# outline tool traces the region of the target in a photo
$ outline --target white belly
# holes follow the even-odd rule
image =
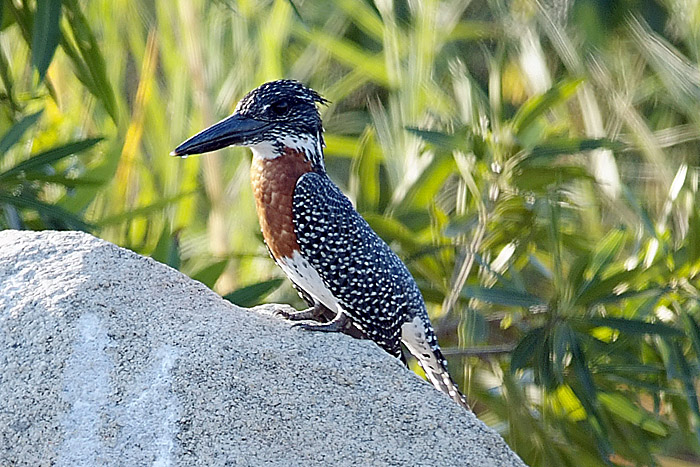
[[[338,313],[342,311],[340,305],[337,300],[326,286],[316,270],[300,255],[299,251],[294,251],[292,258],[283,258],[277,262],[286,275],[296,284],[307,293],[315,300],[323,304],[329,309]]]

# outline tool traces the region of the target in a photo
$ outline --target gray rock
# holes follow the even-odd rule
[[[166,266],[80,232],[0,232],[0,465],[55,465],[59,466],[136,465],[430,465],[524,465],[496,433],[368,341],[358,341],[344,335],[305,332],[269,315],[274,305],[247,310],[232,306],[203,285]]]

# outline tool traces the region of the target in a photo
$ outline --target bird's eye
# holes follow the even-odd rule
[[[289,108],[288,102],[285,100],[281,100],[271,104],[271,108],[274,113],[279,116],[283,116],[284,115],[288,112]]]

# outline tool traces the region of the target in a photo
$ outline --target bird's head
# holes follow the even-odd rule
[[[272,159],[282,155],[287,148],[304,152],[314,166],[323,168],[322,153],[323,142],[321,118],[316,104],[328,102],[315,91],[296,81],[290,80],[279,80],[266,83],[251,91],[239,102],[232,115],[193,136],[178,146],[171,154],[177,156],[184,156],[208,152],[234,145],[250,147],[256,157]]]

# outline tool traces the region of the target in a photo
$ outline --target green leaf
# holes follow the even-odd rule
[[[503,31],[499,24],[484,21],[467,20],[458,22],[450,32],[448,38],[449,41],[465,40],[474,40],[497,39],[503,35]]]
[[[300,23],[305,25],[305,22],[293,0],[287,0],[291,7],[295,15],[299,21]]]
[[[566,366],[567,352],[569,345],[569,339],[572,334],[569,327],[566,323],[560,323],[556,325],[552,331],[551,346],[551,356],[553,375],[558,386],[564,383],[564,370]]]
[[[117,224],[134,219],[134,218],[147,216],[152,213],[157,212],[184,198],[192,195],[196,193],[196,191],[190,191],[192,192],[183,193],[167,198],[158,201],[149,205],[132,209],[127,211],[103,218],[96,222],[97,225],[101,227]]]
[[[607,327],[618,330],[625,333],[634,334],[647,334],[672,337],[680,337],[684,336],[684,332],[664,323],[658,322],[652,323],[636,320],[612,317],[591,317],[586,320],[590,325]]]
[[[686,323],[688,331],[688,335],[690,336],[697,358],[700,358],[700,327],[693,317],[689,313],[684,313],[684,319]]]
[[[357,194],[356,199],[358,211],[375,211],[380,199],[379,167],[380,163],[377,152],[373,149],[375,146],[373,133],[370,127],[367,127],[360,138],[360,142],[357,153],[353,160],[351,168],[352,174],[351,182],[355,185],[353,191]]]
[[[634,299],[640,299],[652,297],[656,297],[657,301],[662,295],[670,290],[669,288],[652,287],[652,288],[637,290],[626,291],[619,294],[612,293],[608,295],[600,297],[588,302],[588,305],[602,304],[615,303],[623,300]]]
[[[223,273],[228,263],[228,259],[219,261],[207,266],[193,274],[191,278],[200,282],[212,289],[216,282]]]
[[[223,298],[241,307],[251,307],[260,304],[264,298],[279,287],[282,283],[284,279],[278,278],[261,282],[240,288],[235,291],[224,296]]]
[[[608,299],[612,299],[615,295],[614,291],[619,285],[623,284],[639,275],[639,271],[634,270],[624,271],[614,274],[601,280],[596,276],[591,280],[587,281],[580,287],[574,300],[574,303],[584,306],[589,306],[600,301],[604,301]]]
[[[579,399],[589,415],[589,421],[594,429],[599,443],[607,444],[604,440],[605,438],[604,427],[600,422],[600,416],[597,407],[597,391],[589,365],[585,354],[577,336],[574,330],[568,327],[569,337],[569,349],[571,353],[571,364],[573,372],[576,377],[576,384],[572,384],[571,388]]]
[[[181,262],[179,251],[179,244],[177,232],[172,233],[169,226],[167,224],[163,229],[157,244],[150,256],[155,260],[165,264],[175,269],[179,269]]]
[[[563,295],[564,285],[562,254],[561,227],[560,223],[561,209],[560,203],[556,200],[549,200],[550,213],[549,232],[549,236],[553,262],[553,275],[552,277],[555,288],[560,295]]]
[[[535,352],[535,348],[542,343],[542,338],[544,334],[544,327],[539,327],[532,330],[522,338],[511,354],[510,372],[513,373],[518,369],[525,368],[532,359]]]
[[[32,55],[32,64],[37,70],[39,74],[39,81],[43,81],[47,70],[51,62],[59,42],[60,29],[59,25],[61,14],[61,0],[37,0],[37,4],[32,33],[32,43],[31,47]]]
[[[565,183],[581,180],[589,180],[593,182],[594,178],[585,167],[556,165],[558,166],[531,167],[525,166],[519,169],[515,183],[520,190],[533,191],[540,191],[547,190],[553,186],[560,186]]]
[[[696,203],[692,209],[688,221],[688,232],[686,236],[688,243],[688,258],[690,262],[697,262],[700,258],[700,211],[699,207]]]
[[[41,115],[43,110],[29,115],[23,118],[12,126],[2,137],[0,140],[0,160],[10,148],[16,144],[28,128],[34,125]]]
[[[10,65],[4,51],[0,50],[0,78],[4,86],[8,107],[15,112],[19,112],[21,109],[14,96],[14,80],[10,70]],[[0,5],[0,11],[2,11],[3,5],[7,6],[4,3]],[[0,150],[0,155],[3,153]]]
[[[523,159],[520,164],[534,165],[541,164],[550,164],[554,158],[560,155],[565,155],[603,148],[618,150],[625,148],[623,144],[609,139],[573,139],[568,138],[564,139],[549,140],[533,148],[528,156]]]
[[[398,241],[407,252],[414,253],[418,251],[421,246],[415,237],[415,234],[411,231],[397,219],[375,214],[368,213],[363,216],[370,225],[373,230],[386,242]]]
[[[23,171],[27,171],[53,163],[61,159],[71,155],[85,150],[93,146],[102,140],[102,138],[92,138],[84,140],[70,143],[60,147],[54,148],[33,156],[26,160],[19,163],[15,166],[0,174],[0,180],[8,178],[9,176],[17,174]]]
[[[542,340],[539,345],[535,348],[534,364],[536,372],[536,377],[535,382],[540,385],[550,390],[551,390],[557,387],[557,382],[554,376],[552,357],[552,341],[551,336],[548,332],[544,332],[542,336]]]
[[[592,375],[590,371],[589,366],[582,348],[574,330],[569,327],[567,329],[569,336],[568,340],[569,344],[569,349],[572,355],[572,362],[579,381],[589,396],[591,401],[595,401],[596,390]]]
[[[300,28],[296,28],[294,32],[301,37],[325,50],[337,60],[341,63],[354,69],[361,70],[363,74],[377,84],[388,87],[393,87],[387,71],[385,60],[382,53],[373,55],[353,42],[327,33],[323,30],[317,29],[310,31]]]
[[[468,151],[469,147],[471,146],[469,137],[464,129],[453,133],[446,133],[438,131],[421,129],[414,127],[406,127],[407,131],[420,137],[421,139],[439,149],[450,152],[455,150]]]
[[[337,0],[333,3],[338,6],[345,14],[352,18],[353,22],[358,28],[378,42],[382,42],[386,30],[384,24],[382,23],[381,16],[373,2],[359,2],[355,0]]]
[[[485,302],[509,306],[528,307],[546,305],[545,301],[534,295],[528,293],[509,289],[490,288],[466,285],[462,290],[461,295],[466,298],[474,298]]]
[[[449,156],[439,152],[422,172],[416,181],[409,189],[407,194],[401,203],[400,210],[409,210],[413,207],[418,209],[422,209],[433,201],[438,192],[444,187],[445,181],[455,172],[456,164],[451,154]]]
[[[624,244],[625,234],[622,230],[612,230],[599,242],[595,249],[590,265],[587,269],[586,274],[590,276],[599,275],[610,262],[617,254]]]
[[[478,216],[475,212],[474,214],[452,217],[443,232],[443,235],[447,237],[456,237],[472,231],[476,227],[479,220]]]
[[[613,393],[600,393],[598,397],[602,404],[612,413],[642,429],[659,436],[665,436],[669,433],[667,427],[662,423],[652,414],[634,404],[626,397],[621,394]]]
[[[56,184],[71,188],[79,186],[99,186],[105,183],[101,180],[90,179],[82,177],[78,178],[69,178],[62,175],[46,175],[41,173],[34,172],[24,175],[25,180],[30,180]]]
[[[93,226],[74,214],[58,206],[46,203],[35,198],[32,198],[25,195],[16,196],[0,193],[0,203],[6,203],[18,207],[31,209],[41,214],[62,222],[68,225],[72,228],[88,232],[95,230]]]
[[[90,27],[87,19],[82,12],[78,0],[63,0],[64,10],[68,24],[75,39],[75,43],[79,51],[82,61],[74,54],[74,50],[70,43],[62,39],[61,43],[63,48],[76,65],[76,75],[101,102],[113,121],[117,123],[118,117],[117,106],[113,90],[107,77],[105,61],[100,51],[95,37]]]
[[[645,229],[647,235],[653,238],[657,236],[655,226],[646,208],[642,204],[634,193],[627,186],[623,185],[621,192],[626,201],[628,202],[639,217]]]
[[[685,357],[680,343],[676,340],[669,343],[671,347],[670,357],[677,368],[679,378],[683,385],[687,402],[692,410],[695,421],[695,435],[700,441],[700,406],[698,400],[698,395],[696,390],[695,381],[696,374],[690,364]]]
[[[92,162],[88,167],[83,177],[90,180],[99,180],[102,184],[94,185],[85,185],[76,187],[70,194],[65,196],[57,203],[66,209],[76,212],[86,210],[99,194],[104,186],[115,176],[124,142],[122,138],[110,139],[109,145],[105,145],[102,157],[96,158]]]
[[[577,90],[584,80],[580,79],[574,79],[572,80],[565,80],[558,83],[545,93],[528,99],[520,108],[517,112],[512,121],[514,133],[519,136],[526,132],[529,128],[541,115],[569,99]]]

